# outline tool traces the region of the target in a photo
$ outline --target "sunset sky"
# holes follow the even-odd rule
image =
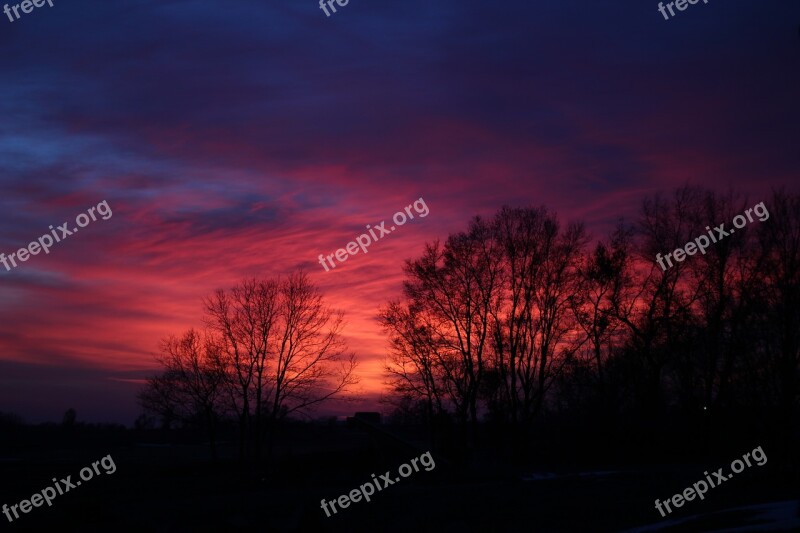
[[[703,1],[665,22],[654,1],[351,1],[328,19],[314,0],[246,2],[171,1],[53,2],[13,22],[0,18],[0,251],[8,255],[65,222],[106,199],[114,216],[99,220],[10,271],[0,265],[0,411],[18,413],[31,422],[60,419],[66,408],[75,407],[79,420],[132,423],[139,412],[134,396],[141,380],[158,369],[152,358],[161,337],[201,325],[202,298],[247,276],[272,277],[305,267],[331,304],[346,311],[348,345],[359,356],[363,402],[333,412],[378,408],[386,343],[376,319],[377,308],[400,294],[403,260],[419,255],[424,243],[462,229],[474,214],[490,214],[503,205],[546,205],[566,220],[581,219],[600,238],[620,216],[635,218],[643,197],[687,182],[720,189],[735,187],[759,203],[773,186],[797,184],[800,165],[800,2]],[[431,210],[328,273],[316,261],[422,196]]]

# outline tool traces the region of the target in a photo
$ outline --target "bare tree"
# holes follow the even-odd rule
[[[218,334],[222,341],[231,404],[238,414],[239,424],[239,448],[240,460],[244,460],[248,439],[252,430],[256,439],[256,455],[260,449],[264,408],[263,394],[266,383],[266,366],[277,315],[277,283],[273,280],[263,280],[247,279],[228,291],[218,290],[205,301],[206,313],[206,324]],[[251,412],[251,403],[254,403],[255,412]],[[255,427],[251,427],[255,416]]]
[[[578,290],[572,302],[577,324],[588,340],[590,359],[593,363],[597,382],[597,394],[600,410],[609,409],[605,371],[609,360],[613,355],[615,347],[624,341],[622,322],[614,313],[615,305],[630,292],[632,281],[632,268],[631,245],[632,229],[620,223],[612,233],[608,241],[597,243],[593,254],[585,258],[580,268]]]
[[[752,258],[743,254],[750,228],[744,228],[733,238],[722,240],[694,257],[687,269],[686,285],[693,307],[692,314],[698,350],[685,350],[680,372],[678,378],[682,383],[682,403],[693,409],[699,408],[698,401],[706,408],[715,405],[729,395],[730,379],[736,356],[736,346],[734,341],[746,318],[741,307],[743,299],[736,289],[742,286],[740,277],[752,271]],[[700,236],[706,233],[705,227],[731,219],[746,208],[746,200],[732,191],[725,194],[705,190],[697,192],[697,205],[691,217],[693,236]],[[700,383],[701,390],[696,394],[694,383],[697,379]]]
[[[303,271],[291,275],[280,283],[279,293],[280,301],[277,311],[278,322],[273,339],[273,357],[266,385],[266,397],[270,403],[270,417],[273,422],[280,417],[296,412],[303,412],[347,390],[357,382],[354,372],[357,362],[353,353],[346,353],[346,345],[341,335],[344,324],[344,312],[334,310],[326,305],[319,290],[312,284]]]
[[[414,312],[415,328],[425,332],[437,367],[444,376],[445,393],[453,406],[457,417],[464,428],[469,421],[474,439],[477,431],[479,393],[488,355],[490,351],[493,307],[498,305],[502,267],[498,260],[499,252],[492,238],[490,226],[478,216],[471,223],[468,232],[450,236],[443,248],[438,242],[427,246],[421,259],[407,262],[405,270],[408,278],[404,285],[406,298]]]
[[[759,228],[759,243],[762,249],[760,265],[763,273],[760,295],[768,305],[768,310],[762,325],[766,333],[762,351],[766,356],[764,366],[770,373],[765,380],[775,392],[776,401],[787,429],[793,426],[800,391],[800,194],[792,194],[782,190],[773,192],[768,208],[769,217]]]
[[[504,208],[495,216],[495,235],[503,252],[500,261],[504,268],[504,299],[495,316],[495,363],[504,379],[512,424],[526,428],[542,407],[548,391],[568,360],[581,345],[582,339],[575,333],[574,300],[579,288],[579,263],[587,240],[582,224],[571,224],[562,232],[557,218],[542,208]]]
[[[345,345],[341,337],[344,316],[326,306],[317,288],[312,285],[305,273],[299,272],[283,280],[246,280],[228,291],[219,290],[206,301],[206,323],[219,334],[222,342],[232,401],[238,413],[240,429],[240,459],[244,459],[247,439],[252,436],[255,440],[255,458],[261,457],[263,437],[268,425],[273,430],[278,419],[293,412],[306,410],[346,390],[356,382],[353,372],[356,366],[354,354],[345,354]],[[269,431],[271,450],[274,431]]]
[[[448,388],[447,375],[436,354],[436,345],[428,328],[417,320],[419,312],[398,301],[394,301],[381,311],[379,319],[389,339],[390,348],[385,369],[388,374],[387,384],[396,394],[388,398],[387,403],[394,405],[399,412],[408,412],[411,407],[424,406],[424,421],[428,430],[431,447],[435,447],[437,440],[437,422],[446,412],[446,392]]]
[[[224,365],[219,342],[209,335],[203,335],[191,328],[181,337],[170,336],[162,341],[160,354],[156,357],[165,369],[161,375],[149,379],[145,388],[140,394],[139,399],[146,411],[159,415],[167,424],[174,419],[186,422],[197,416],[202,416],[209,438],[212,458],[216,460],[216,426],[220,413],[225,377]]]
[[[380,316],[390,336],[392,356],[388,369],[396,392],[427,399],[431,410],[451,407],[462,424],[470,423],[474,434],[478,418],[478,403],[482,401],[501,419],[508,419],[514,427],[528,425],[542,406],[548,390],[568,359],[582,341],[574,332],[574,318],[570,304],[577,289],[577,267],[586,239],[582,225],[572,225],[562,232],[555,217],[540,209],[519,209],[503,208],[490,224],[479,218],[473,219],[467,232],[450,236],[443,247],[437,242],[427,245],[421,258],[407,263],[404,287],[405,302],[392,302]]]
[[[695,235],[693,224],[700,194],[697,188],[685,187],[676,191],[671,201],[658,194],[644,199],[633,252],[636,260],[633,270],[633,289],[614,301],[614,316],[626,327],[631,355],[632,376],[635,380],[637,403],[643,412],[652,413],[662,404],[664,369],[682,338],[678,333],[685,330],[689,324],[693,299],[686,289],[688,263],[676,261],[672,267],[663,269],[654,262],[657,254],[681,247]]]
[[[390,353],[386,369],[390,376],[389,385],[403,397],[408,397],[414,400],[421,400],[425,402],[428,417],[444,411],[443,399],[445,386],[445,377],[434,353],[435,345],[429,331],[414,320],[417,314],[399,301],[394,301],[380,311],[380,321],[389,337]]]

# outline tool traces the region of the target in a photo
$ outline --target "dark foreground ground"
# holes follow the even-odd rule
[[[520,473],[503,466],[502,460],[489,454],[478,462],[482,467],[456,468],[440,456],[431,472],[419,471],[374,495],[371,502],[360,501],[328,518],[320,507],[320,499],[333,500],[390,469],[394,478],[399,466],[426,451],[423,444],[415,450],[413,438],[404,445],[390,445],[373,432],[339,426],[308,426],[289,430],[276,450],[279,465],[271,471],[237,468],[233,443],[222,445],[222,461],[210,466],[205,445],[152,443],[130,438],[107,439],[105,446],[96,438],[57,439],[3,452],[0,458],[0,503],[12,505],[53,484],[52,477],[79,479],[78,471],[110,453],[118,470],[112,474],[103,473],[53,500],[53,506],[35,508],[12,523],[0,514],[0,531],[263,531],[367,531],[457,532],[474,531],[800,531],[800,478],[796,469],[768,461],[764,466],[750,468],[706,494],[705,500],[693,500],[664,519],[654,508],[654,499],[664,500],[704,477],[702,472],[728,466],[735,454],[723,461],[703,462],[615,464],[598,462],[542,465]]]

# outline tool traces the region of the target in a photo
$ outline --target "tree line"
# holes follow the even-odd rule
[[[770,218],[753,222],[666,270],[656,263],[657,254],[666,254],[707,233],[707,227],[729,222],[752,205],[743,194],[689,186],[644,198],[636,221],[620,221],[607,236],[594,241],[580,222],[563,223],[545,207],[503,207],[490,218],[474,217],[464,231],[425,244],[421,256],[405,261],[402,297],[382,305],[377,314],[387,338],[387,393],[397,416],[427,425],[434,447],[442,435],[455,435],[463,450],[475,445],[483,421],[503,435],[515,457],[527,453],[536,423],[545,414],[578,412],[610,427],[623,420],[641,429],[669,415],[776,419],[789,435],[796,422],[800,375],[800,195],[778,189],[764,202]],[[216,430],[221,421],[235,421],[241,460],[270,453],[277,423],[293,413],[304,412],[337,395],[347,393],[355,382],[356,360],[342,341],[343,314],[329,307],[303,271],[282,278],[245,280],[229,290],[219,290],[204,300],[204,331],[190,330],[162,341],[159,359],[164,372],[149,379],[138,397],[144,409],[167,427],[177,424],[206,428],[214,455]]]
[[[603,419],[657,420],[664,413],[729,413],[777,416],[786,428],[796,427],[800,357],[800,195],[775,190],[766,202],[770,219],[753,223],[666,270],[655,264],[656,255],[673,251],[722,222],[728,223],[752,205],[742,194],[685,186],[671,193],[645,197],[637,221],[620,221],[609,235],[593,243],[581,222],[562,223],[556,214],[543,207],[503,207],[492,218],[474,217],[466,230],[426,244],[422,256],[405,262],[403,296],[382,308],[379,316],[391,346],[386,368],[400,414],[417,416],[434,429],[442,420],[456,422],[467,445],[475,439],[479,421],[487,420],[509,436],[515,452],[523,453],[535,420],[543,412],[584,412]]]

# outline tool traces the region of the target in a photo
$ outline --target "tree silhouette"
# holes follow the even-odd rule
[[[426,245],[420,257],[406,262],[403,298],[389,302],[379,315],[389,339],[388,382],[402,407],[424,402],[429,421],[435,413],[452,413],[461,424],[476,427],[481,412],[507,429],[520,452],[534,420],[543,409],[589,409],[609,421],[616,418],[652,428],[669,413],[683,413],[691,419],[702,412],[707,436],[720,435],[713,424],[733,423],[749,412],[755,421],[779,413],[787,444],[796,421],[800,376],[800,195],[776,190],[767,201],[756,205],[735,191],[722,193],[686,185],[667,195],[658,193],[643,199],[640,215],[633,225],[620,222],[610,235],[587,252],[588,239],[581,224],[562,225],[546,208],[503,208],[489,221],[475,217],[466,231]],[[688,254],[665,269],[656,262],[656,255],[669,253],[708,234],[722,222],[729,230],[738,215],[740,224],[726,237],[711,240],[703,253]]]
[[[346,346],[341,336],[343,314],[328,307],[317,289],[302,271],[281,279],[246,279],[229,290],[219,290],[204,301],[207,330],[203,335],[191,329],[180,338],[170,337],[163,341],[158,359],[164,369],[163,374],[150,378],[138,397],[146,412],[160,417],[165,428],[177,420],[187,424],[199,416],[205,420],[213,455],[215,455],[215,429],[219,419],[235,412],[239,429],[239,459],[244,462],[248,456],[248,446],[252,443],[252,455],[257,461],[262,455],[264,434],[268,434],[270,452],[277,421],[293,413],[304,413],[322,402],[347,391],[357,382],[353,371],[357,365],[354,354],[346,352]]]
[[[225,370],[220,344],[212,335],[200,333],[191,328],[180,337],[171,336],[162,341],[160,354],[157,359],[165,369],[161,375],[149,379],[146,386],[139,396],[140,402],[147,412],[160,416],[167,427],[173,419],[188,423],[198,416],[202,419],[208,435],[212,460],[217,458],[216,441],[216,430],[217,422],[222,413],[225,376]]]
[[[252,436],[255,441],[254,454],[257,459],[261,456],[264,433],[269,425],[269,448],[271,452],[276,421],[292,413],[305,411],[349,389],[356,381],[354,373],[356,363],[354,354],[345,354],[346,346],[341,336],[344,315],[326,306],[320,293],[304,272],[297,272],[284,279],[262,280],[245,280],[228,291],[219,290],[205,302],[206,322],[219,338],[228,378],[229,396],[238,414],[240,430],[240,457],[244,460],[246,439]]]

